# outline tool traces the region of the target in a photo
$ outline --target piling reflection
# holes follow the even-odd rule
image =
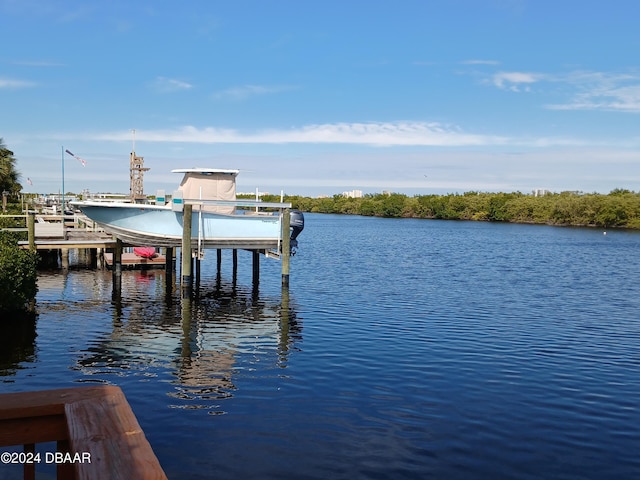
[[[139,375],[145,382],[155,377],[171,386],[167,391],[171,408],[206,408],[212,413],[220,413],[219,400],[231,397],[238,388],[237,379],[243,375],[272,375],[272,370],[286,367],[292,346],[301,338],[301,326],[288,292],[283,290],[281,298],[260,294],[251,286],[240,286],[233,282],[227,282],[218,275],[200,285],[199,294],[183,299],[179,287],[167,292],[165,274],[160,270],[142,275],[138,272],[123,272],[121,296],[112,299],[110,311],[112,319],[110,332],[93,339],[80,355],[73,369],[83,374],[83,381],[118,382],[114,375]]]

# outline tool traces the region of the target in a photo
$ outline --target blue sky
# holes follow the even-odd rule
[[[128,1],[48,0],[0,0],[0,25],[4,39],[0,54],[0,137],[15,154],[25,192],[57,192],[61,189],[62,146],[87,161],[86,167],[69,155],[64,159],[66,191],[129,192],[129,157],[135,128],[135,152],[146,159],[145,192],[173,191],[181,177],[169,170],[190,167],[239,168],[238,189],[308,195],[333,194],[354,189],[372,192],[387,190],[412,194],[481,191],[575,190],[606,193],[615,188],[640,189],[640,3],[636,0],[243,0]]]

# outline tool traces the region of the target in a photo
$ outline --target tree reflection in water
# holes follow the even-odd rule
[[[0,376],[3,382],[12,382],[11,378],[21,366],[25,362],[34,362],[36,357],[36,333],[37,315],[31,311],[24,313],[15,313],[10,315],[6,314],[9,318],[4,318],[0,324]]]

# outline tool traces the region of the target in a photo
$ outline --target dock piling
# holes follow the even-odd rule
[[[121,239],[116,239],[116,245],[114,249],[113,258],[113,271],[112,275],[113,289],[113,294],[114,298],[119,298],[121,293],[122,273],[122,254],[123,244]]]
[[[70,253],[68,248],[63,248],[60,250],[61,266],[63,270],[68,270],[69,268],[69,253]]]
[[[167,247],[165,250],[165,272],[168,277],[173,275],[174,264],[173,261],[174,250],[173,247]]]
[[[192,226],[192,204],[185,204],[183,211],[183,223],[182,246],[181,284],[183,291],[183,293],[190,292],[192,285],[192,261],[191,248]]]
[[[233,249],[232,252],[232,275],[233,283],[235,284],[237,280],[238,259],[237,249]]]
[[[281,247],[282,277],[282,286],[286,288],[289,286],[290,262],[290,209],[285,209],[282,216],[282,242]]]
[[[253,266],[252,264],[253,270],[253,284],[255,288],[259,283],[260,271],[260,252],[257,250],[252,250],[252,254]]]
[[[35,213],[29,213],[27,219],[28,240],[29,244],[29,249],[36,252],[35,235]]]

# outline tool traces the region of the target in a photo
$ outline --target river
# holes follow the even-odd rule
[[[206,252],[199,296],[183,302],[176,287],[166,292],[164,271],[123,271],[121,299],[111,299],[111,272],[81,268],[40,273],[35,333],[6,331],[0,358],[0,392],[11,392],[95,384],[120,385],[169,479],[616,479],[640,477],[640,287],[640,232],[490,223],[378,218],[308,214],[298,253],[292,260],[289,293],[280,289],[280,262],[262,258],[260,285],[252,287],[250,252],[240,252],[237,279],[232,278],[230,252],[224,251],[221,273],[217,275],[215,251]],[[21,477],[7,466],[0,466],[0,479]]]

